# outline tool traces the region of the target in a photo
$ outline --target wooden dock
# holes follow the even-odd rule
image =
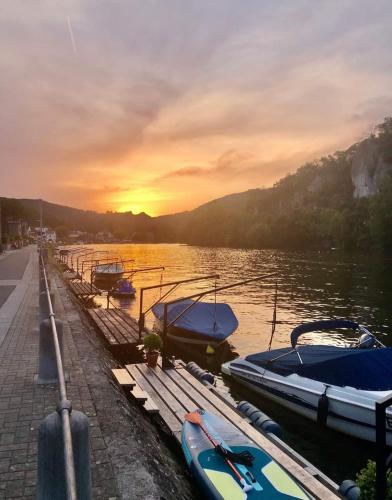
[[[78,297],[84,298],[93,297],[102,293],[96,286],[85,281],[73,280],[69,282],[69,286],[72,292]]]
[[[272,458],[290,473],[302,487],[308,491],[316,498],[325,500],[340,498],[316,478],[308,468],[298,462],[274,442],[249,424],[235,409],[229,402],[215,393],[200,382],[186,370],[183,364],[179,363],[173,368],[163,370],[161,366],[150,368],[145,364],[131,364],[122,369],[113,370],[113,374],[119,384],[123,386],[144,408],[148,413],[158,413],[166,426],[177,441],[181,443],[181,432],[185,414],[199,408],[215,414],[227,420],[239,429],[249,438],[269,453]]]
[[[135,347],[140,343],[138,327],[137,323],[131,316],[121,309],[113,308],[108,309],[102,308],[97,308],[86,310],[98,330],[100,331],[107,342],[112,347]]]

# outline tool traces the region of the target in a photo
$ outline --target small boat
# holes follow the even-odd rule
[[[121,279],[115,286],[113,290],[110,293],[112,296],[120,298],[125,297],[129,298],[130,297],[135,297],[136,291],[131,281],[126,279]]]
[[[93,280],[95,285],[101,288],[111,288],[117,281],[121,279],[124,273],[124,267],[122,262],[115,262],[109,263],[96,265],[93,271]]]
[[[183,301],[168,305],[168,326],[167,337],[176,342],[195,345],[216,347],[223,343],[238,327],[238,321],[233,311],[230,306],[224,303],[211,303],[189,300],[183,300]],[[156,324],[158,331],[163,332],[164,310],[164,303],[158,303],[152,307],[152,311],[156,319]]]
[[[229,422],[213,414],[201,410],[186,415],[182,430],[182,447],[187,463],[192,475],[199,484],[204,493],[203,498],[218,500],[270,499],[275,500],[301,499],[305,500],[311,498],[280,465],[273,460],[263,449],[252,441],[236,427]],[[194,419],[195,414],[200,416]]]
[[[235,359],[222,365],[222,373],[229,375],[249,388],[278,403],[320,424],[364,440],[375,442],[376,438],[375,403],[385,397],[392,395],[392,348],[385,347],[367,330],[356,322],[345,320],[327,320],[308,323],[295,327],[291,334],[291,347],[262,352]],[[305,333],[325,331],[340,328],[351,329],[360,333],[358,343],[345,347],[326,345],[297,345],[298,337]],[[392,406],[386,412],[387,445],[392,445]]]

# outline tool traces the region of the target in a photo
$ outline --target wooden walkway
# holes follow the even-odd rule
[[[101,291],[93,284],[91,284],[85,281],[81,281],[77,280],[79,281],[71,281],[69,282],[69,286],[72,292],[78,297],[90,297],[94,296],[102,294],[101,293]]]
[[[101,308],[96,309],[88,309],[86,310],[97,328],[102,334],[107,342],[113,347],[120,346],[124,347],[129,346],[134,347],[142,342],[139,339],[139,335],[137,322],[123,310],[114,308],[109,309]]]
[[[159,366],[153,369],[144,364],[126,365],[126,369],[113,370],[113,374],[119,384],[128,389],[133,397],[142,404],[147,411],[158,413],[177,441],[181,444],[181,432],[185,414],[199,408],[215,414],[227,420],[239,429],[249,438],[269,453],[272,458],[284,468],[308,491],[316,498],[326,500],[339,498],[338,496],[323,484],[307,470],[267,437],[249,424],[224,398],[220,397],[200,382],[184,368],[183,364],[179,364],[175,368],[164,370]]]

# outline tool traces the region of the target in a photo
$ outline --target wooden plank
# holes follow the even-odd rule
[[[126,322],[119,317],[115,312],[115,309],[106,310],[108,321],[110,321],[117,330],[124,338],[125,342],[134,343],[138,341],[138,337],[134,336],[133,331],[130,331],[129,327]]]
[[[138,369],[143,375],[163,398],[167,403],[173,414],[175,414],[179,421],[182,423],[184,419],[184,415],[188,410],[186,405],[176,397],[174,393],[178,393],[179,389],[176,387],[174,392],[165,382],[155,376],[154,369],[149,368],[146,364],[137,364]]]
[[[176,400],[171,398],[170,393],[166,394],[166,391],[158,384],[152,384],[149,379],[145,378],[144,374],[139,371],[140,365],[127,365],[126,368],[141,387],[150,394],[159,408],[161,417],[169,429],[175,437],[181,436],[182,424],[181,418],[177,414],[181,415],[185,412],[184,408],[180,406]],[[173,411],[176,405],[178,405],[177,412]]]
[[[219,408],[223,409],[225,417],[230,421],[251,439],[264,449],[279,464],[293,475],[295,479],[299,482],[315,496],[323,500],[339,498],[336,495],[318,481],[296,462],[283,451],[270,441],[263,435],[249,424],[239,415],[227,405],[225,405],[218,397],[213,394],[202,384],[195,379],[190,373],[185,370],[177,372],[184,380],[188,382],[210,402],[219,412]]]
[[[131,394],[137,401],[145,403],[148,399],[149,398],[148,393],[144,391],[135,383],[134,387],[132,388],[130,392]]]
[[[126,369],[111,369],[112,372],[119,385],[123,386],[124,387],[134,387],[136,383],[129,373]]]
[[[91,295],[99,295],[100,293],[99,289],[93,285],[91,287],[91,284],[86,282],[75,281],[71,281],[69,284],[70,288],[73,292],[74,294],[79,296],[82,295],[90,296]]]
[[[226,406],[222,401],[220,407],[217,407],[210,403],[209,399],[196,390],[193,385],[186,380],[178,373],[176,369],[171,369],[163,372],[168,376],[183,390],[192,402],[197,408],[201,408],[212,413],[216,414],[221,417],[225,419],[225,410]],[[164,371],[160,368],[159,366],[159,370]],[[202,383],[196,381],[200,384]]]
[[[145,365],[138,365],[141,369],[145,370],[147,375],[154,385],[157,384],[161,384],[165,391],[169,393],[179,404],[182,412],[179,416],[182,423],[184,420],[184,414],[197,409],[197,405],[191,400],[183,390],[182,387],[177,385],[162,369],[158,367],[155,369],[150,368]]]
[[[159,413],[159,408],[151,398],[150,396],[144,404],[144,409],[149,413]]]
[[[108,327],[112,332],[119,342],[119,343],[123,344],[128,342],[126,338],[127,337],[124,337],[123,333],[117,324],[112,321],[110,309],[102,309],[99,314],[99,315],[101,319]]]
[[[122,326],[125,330],[127,335],[131,336],[134,340],[139,338],[138,331],[135,327],[135,323],[133,319],[126,313],[123,311],[119,310],[115,308],[116,309],[112,309],[112,317],[114,321],[118,321]]]
[[[118,345],[119,343],[115,337],[113,336],[111,332],[106,326],[100,319],[97,313],[97,309],[88,309],[87,311],[99,330],[108,342],[112,345]]]
[[[110,331],[110,334],[116,339],[116,343],[119,344],[125,344],[127,343],[123,336],[114,328],[107,315],[105,309],[98,309],[97,311],[97,315],[102,324],[105,325],[106,330]]]
[[[138,337],[139,336],[139,332],[138,325],[137,321],[124,311],[117,309],[113,309],[116,315],[118,315],[126,324],[130,326],[137,336]]]

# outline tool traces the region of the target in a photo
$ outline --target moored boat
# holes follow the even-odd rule
[[[233,311],[229,305],[224,303],[211,303],[189,300],[182,300],[184,301],[168,305],[167,330],[167,337],[177,343],[216,347],[226,341],[229,336],[233,334],[238,327],[238,321]],[[164,303],[159,303],[152,306],[152,311],[156,319],[157,330],[162,332],[164,327]]]
[[[247,387],[280,404],[302,415],[329,427],[355,437],[370,441],[376,441],[375,403],[385,397],[392,395],[392,348],[385,347],[369,332],[356,322],[345,320],[328,320],[303,324],[294,329],[291,334],[291,347],[276,349],[238,358],[222,365],[222,372],[232,377]],[[339,328],[351,329],[361,334],[357,344],[344,347],[325,345],[298,345],[297,341],[300,335],[316,331],[332,330]],[[392,407],[387,410],[386,427],[388,444],[392,446]]]
[[[118,283],[115,286],[110,293],[113,296],[118,298],[122,298],[124,297],[129,298],[135,297],[136,291],[131,281],[127,279],[120,279]]]
[[[92,272],[92,277],[94,284],[100,288],[104,288],[105,289],[113,287],[122,277],[124,273],[124,266],[122,262],[113,262],[111,263],[99,264],[95,266]]]

